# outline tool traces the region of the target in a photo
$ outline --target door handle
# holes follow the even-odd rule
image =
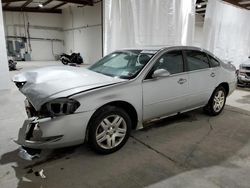
[[[211,77],[215,77],[215,73],[213,71],[210,75]]]
[[[187,80],[182,78],[181,77],[178,81],[179,84],[184,84]]]

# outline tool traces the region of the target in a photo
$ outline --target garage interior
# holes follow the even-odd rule
[[[15,142],[19,129],[27,117],[24,107],[25,96],[20,93],[11,79],[14,75],[32,69],[50,66],[68,66],[62,64],[60,60],[60,54],[80,53],[84,63],[76,66],[83,69],[96,62],[104,56],[115,50],[126,48],[165,46],[173,45],[177,46],[184,45],[201,47],[213,53],[221,59],[233,65],[238,69],[242,63],[249,60],[250,52],[250,0],[182,0],[178,1],[170,0],[117,0],[1,0],[2,6],[0,13],[0,36],[1,40],[0,49],[1,54],[0,69],[0,102],[1,106],[0,115],[0,187],[34,188],[39,187],[135,187],[249,187],[250,161],[250,87],[238,87],[227,99],[225,109],[219,116],[211,117],[204,115],[201,108],[193,111],[160,120],[141,130],[132,132],[127,144],[120,150],[110,155],[98,155],[92,151],[84,144],[72,147],[53,150],[49,149],[42,151],[41,158],[29,162],[18,157],[19,147]],[[8,71],[8,61],[10,57],[17,63],[15,71]]]

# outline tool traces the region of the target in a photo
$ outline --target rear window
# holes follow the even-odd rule
[[[211,67],[216,67],[220,65],[219,61],[218,61],[214,58],[212,56],[208,55],[210,60]]]

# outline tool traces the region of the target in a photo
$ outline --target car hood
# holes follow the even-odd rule
[[[37,110],[41,107],[41,105],[55,98],[55,96],[63,97],[67,97],[76,93],[96,88],[114,84],[125,81],[125,80],[117,78],[110,77],[99,73],[97,73],[85,68],[74,67],[68,66],[53,66],[27,71],[14,76],[13,80],[19,89],[28,99]]]

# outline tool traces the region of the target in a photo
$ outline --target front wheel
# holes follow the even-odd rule
[[[216,88],[210,99],[208,103],[204,108],[204,111],[208,114],[212,116],[215,116],[221,113],[225,105],[226,99],[226,92],[224,88],[225,87],[220,86]]]
[[[88,141],[92,149],[98,153],[105,154],[113,153],[114,152],[120,149],[127,141],[129,137],[131,129],[131,120],[128,114],[122,109],[117,107],[111,106],[106,106],[97,111],[93,117],[90,122],[89,129],[89,139]]]

